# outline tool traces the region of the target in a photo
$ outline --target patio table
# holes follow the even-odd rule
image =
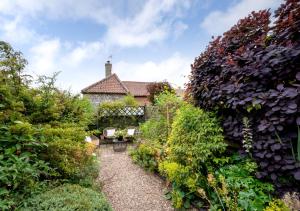
[[[113,150],[116,152],[122,152],[126,150],[127,148],[127,143],[128,141],[124,139],[121,140],[115,139],[113,141]]]

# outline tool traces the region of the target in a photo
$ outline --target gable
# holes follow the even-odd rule
[[[81,91],[84,94],[89,94],[87,93],[94,94],[100,93],[117,94],[126,94],[129,92],[128,90],[120,80],[117,76],[116,74],[112,74],[112,75],[87,87]]]

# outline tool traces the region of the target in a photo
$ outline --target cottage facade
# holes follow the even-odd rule
[[[137,101],[140,105],[144,105],[149,103],[148,98],[148,94],[147,87],[151,82],[126,81],[121,81],[117,75],[112,73],[112,65],[108,60],[105,66],[105,78],[85,88],[81,92],[82,94],[90,99],[94,106],[96,106],[103,102],[114,101],[120,99],[129,94],[131,94]]]

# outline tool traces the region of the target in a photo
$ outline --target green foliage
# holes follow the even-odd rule
[[[173,189],[171,195],[173,204],[176,208],[180,208],[185,205],[190,204],[192,200],[196,200],[200,197],[198,191],[200,187],[203,190],[207,189],[207,182],[206,178],[208,169],[211,168],[214,158],[217,158],[225,150],[226,146],[223,140],[222,131],[215,117],[211,114],[203,111],[188,104],[184,104],[178,109],[172,125],[172,130],[167,143],[166,154],[165,160],[159,164],[159,172],[169,180],[172,184]]]
[[[44,143],[38,142],[34,139],[38,131],[34,126],[27,122],[15,121],[8,124],[1,124],[0,131],[0,170],[1,174],[0,179],[0,198],[2,202],[0,204],[0,209],[5,210],[16,204],[24,197],[29,197],[32,191],[38,184],[40,180],[40,176],[46,178],[50,176],[55,176],[55,173],[46,162],[40,159],[38,155],[46,146]]]
[[[39,184],[39,177],[42,176],[46,177],[53,173],[47,164],[43,161],[36,158],[35,155],[28,152],[25,152],[17,156],[12,153],[12,149],[10,148],[5,151],[0,157],[0,170],[1,174],[0,179],[0,198],[1,196],[0,209],[5,210],[16,204],[25,197],[26,198],[32,194],[32,190],[36,188]]]
[[[137,107],[138,105],[138,103],[133,96],[129,94],[130,95],[126,95],[123,99],[123,101],[126,106],[130,106]]]
[[[237,159],[235,164],[231,164],[223,167],[216,171],[216,181],[209,180],[209,184],[215,191],[220,197],[223,202],[222,204],[228,209],[233,210],[263,210],[263,209],[271,199],[271,193],[275,190],[271,184],[265,183],[257,179],[254,174],[257,168],[257,166],[255,162],[245,159]],[[212,194],[211,196],[213,202],[214,200],[214,204],[218,204],[219,199],[214,198]]]
[[[189,104],[184,104],[178,111],[175,119],[172,125],[172,131],[170,136],[168,140],[168,146],[167,150],[168,158],[169,159],[186,166],[199,170],[199,165],[203,164],[213,158],[218,154],[224,151],[226,147],[222,134],[222,130],[218,123],[217,119],[211,113],[207,113],[202,110],[195,107]]]
[[[132,95],[126,95],[126,96],[122,98],[119,100],[103,102],[104,103],[99,104],[98,108],[98,112],[100,113],[104,110],[108,109],[112,109],[112,110],[126,107],[127,106],[131,106],[135,107],[138,106],[138,102],[136,101]]]
[[[168,137],[168,136],[171,131],[171,124],[177,109],[183,104],[182,100],[170,92],[166,91],[161,93],[156,97],[155,101],[155,105],[156,111],[151,117],[151,118],[144,123],[140,125],[141,136],[144,141],[143,144],[139,145],[135,151],[133,151],[131,155],[136,162],[143,167],[152,171],[157,171],[159,162],[164,159],[165,155],[165,150],[164,150]]]
[[[92,177],[95,177],[94,158],[91,151],[84,145],[84,138],[87,134],[85,130],[92,119],[93,115],[93,110],[91,104],[86,99],[82,99],[77,94],[75,96],[68,92],[59,90],[54,86],[56,73],[53,77],[40,76],[37,82],[37,86],[32,87],[29,80],[30,76],[24,76],[23,71],[26,61],[20,52],[15,52],[8,43],[0,42],[0,173],[0,209],[3,210],[13,209],[21,205],[25,199],[45,190],[45,186],[52,187],[51,183],[56,183],[58,178],[89,185]],[[53,154],[49,154],[50,150]]]
[[[173,94],[175,94],[175,91],[168,82],[155,82],[153,83],[152,83],[147,86],[147,91],[148,89],[149,94],[148,98],[151,103],[154,104],[155,104],[155,98],[161,94],[161,93],[165,92],[169,92]]]
[[[152,146],[144,144],[140,144],[137,149],[132,151],[130,154],[134,162],[146,169],[150,171],[156,171],[158,166],[158,163],[156,157],[159,153],[157,150],[160,150]]]
[[[290,209],[285,205],[283,201],[279,199],[274,199],[276,200],[272,200],[269,204],[264,210],[265,211],[290,211]]]
[[[91,189],[85,188],[78,185],[65,184],[65,185],[56,188],[36,196],[29,200],[24,207],[19,210],[46,210],[61,211],[84,210],[88,210],[111,211],[112,209],[102,194]]]
[[[171,131],[171,127],[176,111],[183,103],[183,101],[174,94],[168,91],[167,91],[160,93],[155,99],[155,107],[157,110],[155,114],[153,114],[149,120],[142,124],[141,123],[140,129],[142,134],[142,138],[148,141],[153,142],[158,142],[162,144],[166,143],[166,142]]]
[[[45,154],[45,159],[49,162],[52,167],[56,168],[63,178],[77,178],[84,170],[86,166],[97,166],[96,160],[94,159],[92,154],[94,150],[95,146],[93,144],[76,142],[69,140],[59,140],[50,143]],[[97,173],[97,167],[96,170]]]
[[[86,129],[75,124],[68,124],[62,123],[55,126],[52,126],[48,124],[44,125],[43,126],[40,130],[41,138],[43,138],[48,141],[46,142],[51,142],[56,140],[65,139],[71,140],[77,142],[82,142],[88,134],[85,130]]]
[[[127,130],[125,129],[123,130],[117,130],[115,133],[115,137],[120,138],[125,137],[127,134]]]
[[[157,142],[162,144],[166,143],[167,137],[168,137],[167,130],[168,132],[166,121],[164,118],[161,118],[157,119],[151,118],[144,123],[140,125],[140,130],[142,138],[148,141],[149,142]]]

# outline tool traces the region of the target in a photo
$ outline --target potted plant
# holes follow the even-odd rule
[[[123,139],[126,135],[127,131],[125,130],[118,130],[117,132],[116,130],[115,136],[118,141],[122,141]]]

